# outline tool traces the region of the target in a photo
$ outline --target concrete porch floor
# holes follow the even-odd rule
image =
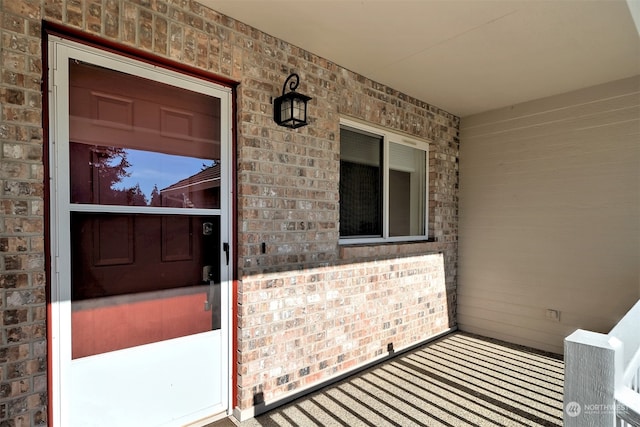
[[[456,332],[429,343],[417,349],[370,368],[353,376],[242,423],[229,418],[211,426],[238,425],[242,427],[294,426],[300,427],[318,426],[562,426],[564,362],[560,356],[541,352],[480,336]]]

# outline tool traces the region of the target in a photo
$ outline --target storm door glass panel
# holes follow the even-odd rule
[[[91,204],[191,208],[220,208],[220,174],[221,166],[219,160],[181,156],[109,146],[91,145],[75,142],[70,142],[71,202],[79,204]]]
[[[343,128],[342,127],[340,137],[340,237],[382,236],[382,202],[381,193],[382,185],[381,162],[382,137],[375,135]]]
[[[70,86],[69,169],[70,193],[72,332],[72,355],[74,359],[215,330],[221,327],[220,296],[221,269],[220,205],[221,151],[220,143],[221,127],[219,98],[72,60],[69,64]]]
[[[427,151],[395,143],[389,142],[389,236],[417,236],[425,234],[426,202],[426,187]]]
[[[218,216],[111,214],[73,212],[71,216],[72,262],[72,357],[78,358],[204,332],[220,328],[220,248],[219,239],[220,220]]]
[[[88,204],[196,208],[220,208],[220,99],[111,70],[75,61],[70,61],[70,164],[71,204]]]

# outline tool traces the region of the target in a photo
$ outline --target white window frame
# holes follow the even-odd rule
[[[428,231],[429,227],[429,150],[430,142],[405,135],[350,119],[346,118],[340,118],[340,130],[343,126],[373,134],[382,138],[383,150],[383,156],[381,160],[383,170],[382,195],[383,200],[382,217],[383,215],[382,237],[339,237],[339,245],[363,244],[397,242],[418,241],[424,241],[429,239]],[[389,236],[389,143],[391,142],[425,151],[425,173],[424,216],[425,226],[423,235],[393,236]]]

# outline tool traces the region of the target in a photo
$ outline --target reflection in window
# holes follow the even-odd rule
[[[341,129],[340,164],[340,237],[363,236],[382,236],[381,212],[382,202],[381,186],[382,188],[381,159],[382,139],[378,136],[343,128]]]
[[[220,208],[220,162],[215,160],[188,157],[122,148],[70,143],[71,197],[72,203],[137,206],[173,207],[186,208]]]
[[[71,256],[72,358],[78,358],[194,334],[220,328],[220,287],[211,284],[220,284],[220,216],[83,213],[71,212]],[[204,305],[205,300],[211,306],[207,309]]]
[[[221,144],[220,99],[209,95],[165,84],[74,60],[69,61],[69,126],[71,199],[72,203],[135,206],[158,206],[188,208],[220,208],[219,193]]]
[[[360,128],[342,123],[340,131],[340,239],[381,239],[407,237],[412,239],[425,238],[427,233],[428,144],[391,133],[364,126]]]
[[[208,94],[209,89],[200,92],[177,87],[70,59],[69,66],[69,143],[70,217],[71,309],[72,355],[74,359],[205,332],[221,328],[221,258],[220,213],[208,209],[220,209],[221,147],[221,99]],[[167,213],[149,206],[203,209]],[[117,209],[110,205],[131,206],[127,209]],[[195,83],[193,89],[205,89]]]
[[[426,167],[426,151],[395,143],[389,142],[389,236],[425,235],[425,201]]]

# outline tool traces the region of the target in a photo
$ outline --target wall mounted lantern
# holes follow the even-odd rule
[[[282,95],[274,100],[274,120],[278,125],[291,128],[293,129],[307,125],[307,102],[313,98],[296,92],[295,91],[299,83],[299,77],[296,73],[292,73],[285,81],[283,86]],[[290,92],[284,94],[288,83]]]

